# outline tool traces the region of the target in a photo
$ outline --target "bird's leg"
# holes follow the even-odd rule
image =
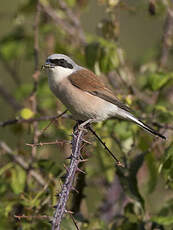
[[[80,123],[78,128],[81,130],[86,130],[85,127],[88,128],[86,126],[92,123],[93,121],[94,123],[94,119],[89,119],[85,121],[83,122],[82,120],[82,124],[80,120],[79,123]]]

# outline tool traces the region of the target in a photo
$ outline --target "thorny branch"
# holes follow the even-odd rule
[[[71,142],[64,140],[55,140],[57,141],[49,142],[42,142],[34,144],[26,144],[27,146],[31,146],[31,147],[35,146],[39,146],[40,147],[46,145],[57,145],[61,144],[59,145],[67,143],[69,144]]]
[[[63,186],[61,191],[59,195],[59,200],[57,204],[52,223],[52,230],[60,230],[60,227],[61,221],[64,215],[66,211],[66,207],[67,201],[69,197],[70,191],[72,190],[73,186],[73,184],[76,172],[81,170],[78,168],[78,164],[85,160],[81,160],[80,155],[80,151],[83,140],[84,132],[84,130],[81,130],[75,127],[72,140],[72,153],[70,163],[69,169],[68,167],[67,171],[67,175]]]
[[[44,215],[31,216],[25,215],[14,215],[14,218],[18,219],[20,221],[22,219],[30,219],[28,220],[34,219],[43,220],[41,219],[51,220],[50,216]]]

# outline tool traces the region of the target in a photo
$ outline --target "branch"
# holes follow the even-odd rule
[[[107,151],[113,158],[116,162],[117,166],[125,167],[122,165],[122,164],[116,157],[109,149],[106,145],[96,133],[91,127],[92,126],[88,126],[88,128],[99,141],[104,147]]]
[[[46,3],[45,3],[42,1],[40,1],[40,5],[42,10],[55,22],[55,24],[62,28],[67,33],[75,39],[79,39],[77,40],[82,44],[80,45],[85,45],[86,42],[85,39],[83,32],[81,28],[81,26],[79,30],[79,24],[79,23],[76,24],[76,21],[75,22],[75,26],[70,24],[67,20],[68,18],[65,21],[63,17],[62,19],[53,8],[52,9],[46,0]],[[67,13],[67,6],[64,3],[63,6],[61,1],[61,7],[63,7],[66,11]],[[71,15],[71,11],[68,10],[68,15]],[[74,18],[74,16],[73,19],[71,18],[74,23]],[[78,25],[77,27],[76,29],[76,25],[77,25]],[[75,35],[78,34],[78,36]],[[76,20],[76,17],[75,19]]]
[[[169,9],[168,7],[167,15],[164,26],[164,30],[162,40],[162,46],[160,58],[160,66],[161,68],[165,67],[168,57],[170,47],[172,46],[172,42],[173,28],[173,9],[171,6]]]
[[[79,173],[76,184],[75,189],[78,192],[74,192],[73,197],[71,208],[72,212],[77,213],[81,212],[80,211],[81,204],[83,199],[84,199],[85,195],[84,194],[84,190],[86,186],[86,174],[82,173],[80,175]],[[84,166],[86,165],[82,164],[80,168],[82,170],[84,170]]]
[[[33,90],[29,99],[31,102],[31,107],[34,114],[38,113],[37,112],[37,101],[36,94],[38,86],[38,82],[40,73],[39,68],[39,30],[40,12],[40,6],[39,1],[37,1],[35,18],[34,25],[34,51],[35,67],[35,71],[32,77],[33,77]],[[34,144],[38,143],[39,132],[38,127],[38,123],[39,122],[35,121],[33,123],[33,140]],[[32,163],[32,161],[36,155],[36,146],[34,146],[33,145],[31,154],[32,156],[31,165]]]
[[[9,73],[10,76],[18,87],[21,83],[20,77],[17,72],[18,68],[16,65],[18,64],[16,63],[14,63],[14,66],[12,66],[9,64],[10,63],[1,58],[1,61],[4,66],[5,70]],[[16,59],[15,62],[17,61]]]
[[[51,221],[51,220],[50,216],[44,215],[30,216],[26,215],[22,214],[24,215],[14,215],[14,219],[15,218],[20,221],[22,220],[20,219],[26,219],[30,220],[35,219],[41,220],[45,219]]]
[[[79,171],[78,164],[83,161],[81,160],[80,159],[80,151],[83,140],[82,141],[84,134],[84,130],[80,130],[77,128],[75,128],[74,131],[72,141],[72,153],[70,163],[69,169],[68,167],[67,171],[67,175],[65,181],[65,182],[59,195],[59,200],[57,204],[52,223],[52,230],[60,230],[60,224],[62,219],[65,213],[69,211],[66,211],[66,206],[69,195],[73,187],[73,184],[76,172]]]
[[[24,170],[29,171],[30,174],[40,185],[45,186],[46,183],[47,185],[47,183],[43,177],[39,173],[32,169],[31,170],[29,165],[21,156],[14,154],[10,147],[4,142],[0,141],[0,148],[4,150],[17,164],[21,166]]]
[[[66,109],[65,111],[58,115],[50,116],[43,116],[38,118],[34,118],[26,119],[16,118],[11,120],[3,121],[5,122],[0,122],[0,127],[4,127],[8,125],[18,124],[23,123],[33,123],[35,121],[45,121],[57,119],[61,117],[63,117],[63,116],[67,111]]]
[[[23,106],[21,106],[11,94],[6,90],[6,86],[4,86],[0,84],[0,94],[8,104],[10,104],[12,108],[16,111],[20,110],[20,108],[21,110]]]

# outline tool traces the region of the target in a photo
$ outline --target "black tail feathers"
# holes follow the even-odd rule
[[[158,132],[154,130],[154,129],[147,125],[143,122],[140,120],[139,119],[140,124],[139,122],[138,125],[147,131],[153,134],[154,135],[158,136],[163,139],[166,140],[166,137]]]

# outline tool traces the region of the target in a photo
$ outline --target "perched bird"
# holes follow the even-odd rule
[[[109,118],[114,117],[122,118],[126,120],[132,121],[144,129],[151,133],[164,139],[167,138],[153,129],[134,116],[129,108],[116,98],[116,97],[110,89],[106,87],[99,77],[98,77],[91,71],[83,67],[78,65],[69,57],[65,55],[61,54],[52,54],[47,58],[46,63],[42,66],[45,68],[48,75],[48,80],[50,88],[56,96],[68,109],[72,114],[74,119],[82,121],[86,124],[89,123],[102,121]]]

